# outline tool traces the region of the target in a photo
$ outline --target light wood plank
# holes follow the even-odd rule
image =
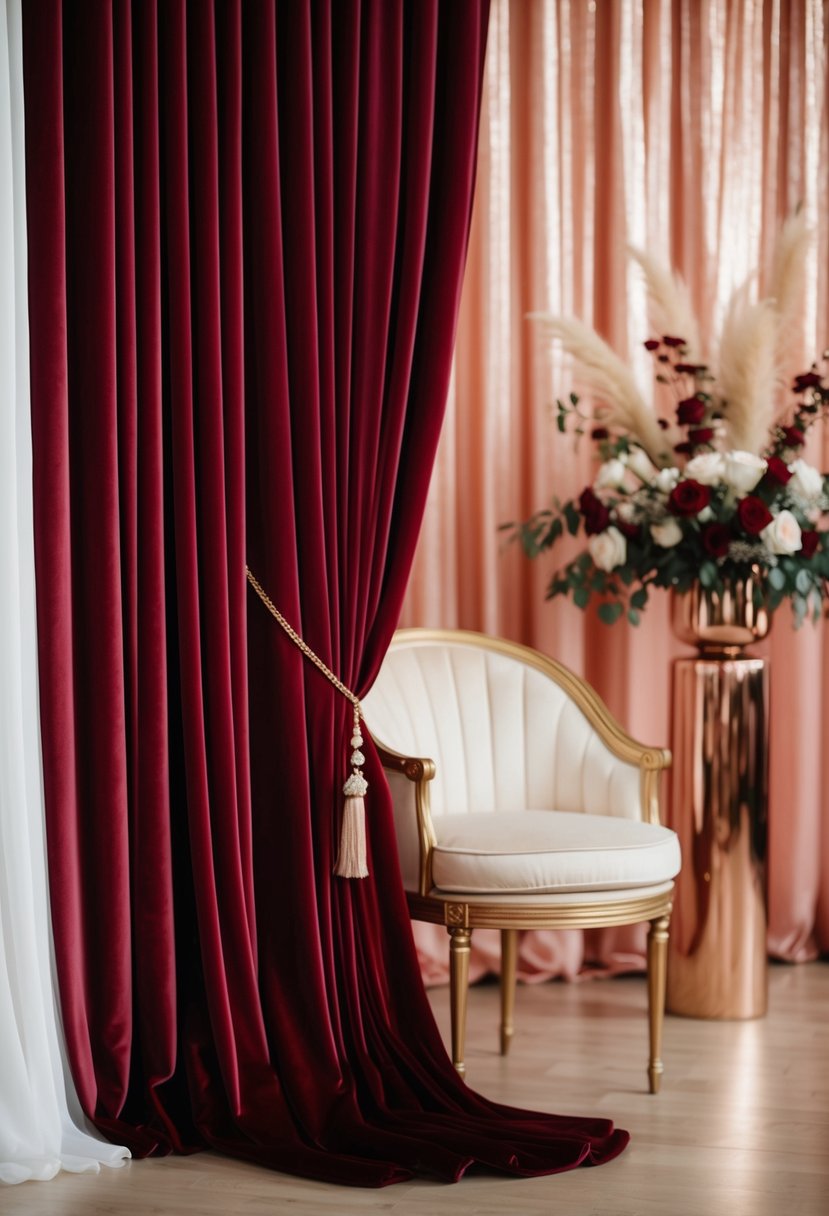
[[[95,1177],[63,1175],[50,1182],[0,1189],[0,1213],[16,1216],[267,1216],[277,1212],[322,1216],[356,1213],[437,1216],[549,1216],[552,1212],[578,1216],[822,1216],[829,1213],[829,965],[819,963],[796,967],[772,967],[769,1016],[754,1022],[709,1022],[668,1017],[665,1028],[663,1089],[658,1097],[647,1094],[647,1031],[643,978],[518,987],[515,1034],[508,1058],[498,1054],[499,994],[495,983],[470,990],[467,1048],[468,1083],[495,1099],[525,1107],[610,1117],[633,1133],[631,1146],[613,1164],[539,1179],[519,1180],[476,1174],[451,1187],[421,1180],[378,1191],[332,1187],[291,1178],[211,1154],[137,1162]],[[449,1032],[448,993],[437,988],[430,997],[447,1043]]]

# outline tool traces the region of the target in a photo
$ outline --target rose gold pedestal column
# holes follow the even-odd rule
[[[670,1013],[703,1018],[749,1018],[764,1015],[767,1005],[766,910],[765,860],[766,850],[768,666],[763,658],[743,656],[741,645],[727,645],[709,636],[697,656],[675,660],[673,671],[670,824],[680,837],[683,867],[677,881],[670,936],[666,1007]],[[768,623],[754,633],[762,637]]]

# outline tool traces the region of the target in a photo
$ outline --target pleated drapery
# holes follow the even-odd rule
[[[20,0],[0,0],[0,264],[5,272],[0,277],[0,744],[0,1103],[0,1184],[50,1179],[62,1169],[77,1172],[97,1171],[101,1162],[119,1166],[128,1154],[125,1149],[105,1143],[86,1131],[71,1082],[65,1075],[62,1036],[51,967],[51,940],[47,890],[37,684],[29,363],[22,41]]]
[[[398,619],[445,404],[470,212],[487,4],[388,0],[341,3],[32,3],[24,5],[36,559],[47,826],[55,943],[67,1044],[82,1104],[99,1127],[142,1153],[211,1147],[276,1168],[343,1184],[384,1185],[420,1173],[455,1181],[473,1162],[524,1175],[609,1160],[628,1140],[607,1121],[509,1111],[469,1092],[450,1066],[421,987],[396,860],[389,796],[375,752],[367,748],[369,871],[363,882],[333,878],[352,711],[246,590],[245,561],[308,644],[358,695],[370,685]]]
[[[574,315],[594,325],[631,364],[644,390],[652,383],[652,364],[641,343],[650,335],[643,282],[624,254],[629,242],[674,265],[687,280],[704,329],[717,335],[730,291],[758,265],[768,267],[778,226],[801,203],[816,234],[807,272],[802,327],[794,339],[784,377],[805,370],[829,345],[829,22],[824,0],[735,4],[725,0],[628,0],[590,5],[558,0],[493,0],[484,89],[478,184],[447,417],[401,624],[475,628],[537,646],[584,673],[632,734],[653,744],[669,743],[669,664],[683,649],[670,635],[666,598],[653,600],[637,630],[621,623],[610,629],[561,599],[547,603],[543,595],[552,570],[575,555],[577,544],[568,539],[540,562],[528,563],[515,548],[502,552],[497,525],[527,517],[556,495],[563,500],[579,493],[595,476],[588,442],[577,449],[555,431],[554,402],[573,388],[571,371],[537,334],[525,315],[532,310]],[[769,876],[769,950],[778,958],[803,961],[829,949],[829,757],[825,744],[829,702],[829,651],[825,623],[794,633],[787,608],[778,612],[767,651],[772,659]],[[580,932],[523,934],[518,972],[527,980],[581,973],[585,958],[613,971],[643,966],[644,929]],[[415,932],[425,976],[436,982],[448,975],[445,933],[419,924]],[[498,936],[479,931],[473,936],[472,974],[499,969]],[[814,434],[806,459],[829,469],[829,435]]]

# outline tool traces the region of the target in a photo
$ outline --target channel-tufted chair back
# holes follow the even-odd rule
[[[404,631],[395,638],[375,684],[362,702],[367,724],[377,738],[410,755],[428,756],[436,762],[436,774],[431,786],[431,812],[434,819],[445,814],[516,811],[529,809],[580,812],[636,819],[643,817],[640,771],[637,764],[621,765],[574,701],[571,692],[534,667],[522,655],[482,648],[478,639],[421,637]],[[563,682],[570,674],[561,669]]]

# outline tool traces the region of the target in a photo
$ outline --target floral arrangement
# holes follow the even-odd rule
[[[786,222],[779,237],[767,298],[751,301],[748,283],[734,293],[726,313],[715,366],[704,354],[684,283],[641,251],[630,250],[645,272],[652,315],[662,336],[644,342],[655,360],[657,395],[673,416],[660,416],[642,397],[629,369],[596,333],[578,321],[541,315],[534,316],[573,358],[582,381],[601,402],[592,415],[583,412],[578,394],[557,402],[557,429],[590,434],[600,461],[595,479],[576,499],[554,503],[521,525],[504,525],[531,558],[552,547],[565,533],[586,535],[586,549],[553,575],[546,597],[567,595],[582,609],[598,596],[600,618],[610,625],[624,614],[635,626],[654,586],[686,592],[696,583],[721,592],[729,579],[755,573],[755,597],[772,613],[785,598],[791,601],[797,626],[811,610],[816,620],[829,593],[829,479],[803,457],[808,430],[829,412],[829,381],[817,363],[794,380],[781,406],[778,369],[795,320],[810,235],[801,214]]]

